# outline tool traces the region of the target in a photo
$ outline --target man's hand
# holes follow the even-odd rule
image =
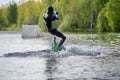
[[[57,15],[60,13],[56,12],[54,13]]]

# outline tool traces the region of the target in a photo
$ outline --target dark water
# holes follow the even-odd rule
[[[98,34],[66,34],[67,38],[67,39],[64,45],[66,47],[66,51],[62,51],[59,53],[55,53],[50,50],[51,36],[47,34],[46,33],[44,37],[33,39],[22,39],[20,33],[1,33],[0,36],[0,80],[120,80],[120,34],[114,34],[112,33],[96,35]]]

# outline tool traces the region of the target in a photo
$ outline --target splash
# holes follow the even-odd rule
[[[71,56],[96,56],[101,54],[102,53],[97,51],[91,50],[90,50],[82,46],[73,45],[71,46],[65,46],[66,48],[67,49],[60,52],[56,53],[58,52],[51,51],[50,49],[41,50],[39,51],[35,51],[21,52],[17,52],[4,54],[3,57],[46,57],[44,58],[53,57],[58,57],[56,58],[60,57],[59,58]]]
[[[66,51],[64,51],[60,52],[60,54],[73,55],[86,56],[96,56],[101,54],[101,52],[96,51],[92,49],[88,50],[90,49],[88,49],[84,46],[73,45],[71,46],[66,46]]]

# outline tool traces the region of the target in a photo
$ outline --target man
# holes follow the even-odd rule
[[[66,37],[60,32],[56,29],[55,20],[59,20],[58,12],[54,13],[54,10],[52,6],[50,6],[47,8],[47,12],[48,13],[44,14],[44,19],[46,23],[47,28],[49,33],[51,33],[51,34],[56,36],[62,38],[59,43],[58,47],[59,47],[63,44],[66,39]]]

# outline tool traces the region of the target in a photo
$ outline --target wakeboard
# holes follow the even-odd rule
[[[63,45],[59,46],[60,45],[56,42],[55,41],[52,45],[52,51],[56,52],[60,52],[64,50],[65,52],[66,49]]]

